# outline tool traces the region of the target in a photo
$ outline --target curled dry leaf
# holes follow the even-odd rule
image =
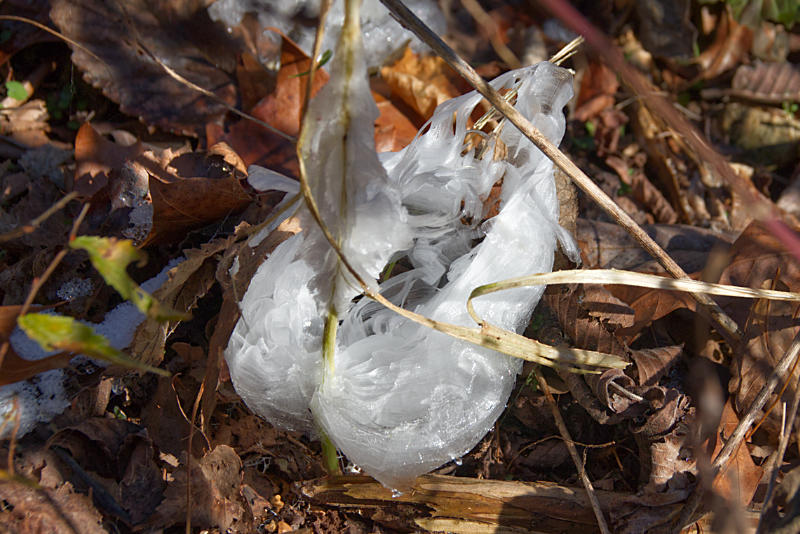
[[[677,362],[682,354],[683,348],[682,344],[677,346],[660,347],[652,349],[644,349],[636,350],[631,352],[631,358],[635,363],[638,374],[638,383],[643,386],[655,386],[661,377],[665,375]]]
[[[633,198],[653,215],[656,222],[670,224],[678,222],[677,214],[669,202],[660,191],[648,178],[642,170],[631,167],[620,157],[611,155],[606,158],[606,164],[615,170],[619,176],[621,181],[630,187]]]
[[[753,41],[753,30],[747,26],[736,21],[729,11],[725,9],[725,13],[721,19],[715,37],[714,42],[695,59],[696,63],[701,67],[700,78],[707,80],[715,78],[724,72],[740,64],[742,60],[749,51]]]
[[[118,104],[123,111],[165,129],[192,135],[206,123],[220,118],[227,110],[224,106],[171,77],[156,59],[193,83],[212,92],[229,105],[236,104],[236,91],[231,78],[221,66],[233,71],[233,49],[222,27],[211,23],[203,2],[194,1],[186,3],[179,9],[171,3],[140,0],[109,2],[98,0],[54,0],[49,16],[61,32],[90,51],[91,55],[81,48],[73,47],[73,62],[83,71],[85,79]]]
[[[188,230],[221,220],[242,210],[251,202],[251,197],[244,191],[240,179],[244,177],[236,168],[237,164],[231,165],[225,160],[224,155],[215,154],[215,147],[210,148],[208,155],[196,152],[181,155],[170,161],[166,170],[175,169],[169,178],[178,178],[171,181],[162,180],[163,173],[158,175],[151,174],[149,182],[153,209],[152,227],[142,246],[173,241],[183,237]],[[190,169],[195,171],[187,175],[182,173]],[[194,174],[200,170],[203,174]]]
[[[75,190],[86,196],[96,199],[105,194],[111,199],[111,210],[131,208],[129,227],[121,231],[125,236],[133,238],[142,246],[165,243],[184,237],[189,230],[223,219],[244,209],[252,200],[240,183],[245,174],[245,163],[226,143],[218,143],[205,152],[194,152],[165,150],[157,154],[150,150],[144,150],[140,143],[125,148],[104,138],[88,123],[82,126],[76,139],[76,155]]]

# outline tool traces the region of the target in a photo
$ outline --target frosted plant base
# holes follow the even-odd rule
[[[317,424],[349,459],[389,488],[406,488],[418,476],[466,453],[490,430],[505,407],[522,362],[487,349],[459,341],[409,321],[366,299],[347,306],[339,328],[333,366],[323,366],[320,353],[323,308],[314,306],[315,269],[306,270],[280,254],[294,252],[303,238],[295,236],[278,248],[264,263],[241,305],[250,330],[238,327],[225,354],[237,390],[252,409],[283,428],[313,430]],[[473,150],[462,154],[468,119],[482,98],[474,92],[441,104],[424,133],[402,152],[381,156],[389,180],[369,186],[383,188],[400,197],[414,239],[405,248],[395,249],[392,260],[405,256],[413,268],[383,283],[379,289],[391,301],[440,321],[475,327],[466,310],[467,296],[478,285],[527,274],[550,271],[558,242],[574,258],[578,248],[558,225],[558,206],[551,162],[512,126],[506,124],[498,136],[509,154],[503,162],[477,158]],[[517,89],[517,109],[556,144],[566,128],[562,109],[572,94],[570,73],[546,62],[505,74],[491,83],[497,89]],[[514,289],[475,300],[477,314],[495,324],[521,333],[542,293],[542,287]],[[480,221],[484,202],[494,184],[502,179],[501,212],[484,225],[472,226],[464,221]],[[373,225],[391,233],[394,224],[390,217],[371,212]],[[292,350],[265,348],[275,336],[288,336]],[[277,323],[269,314],[282,317],[281,331],[271,330]],[[268,309],[259,308],[271,298]],[[311,226],[309,236],[319,231]]]

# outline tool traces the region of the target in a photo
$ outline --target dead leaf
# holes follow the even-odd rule
[[[248,532],[253,530],[252,519],[248,513],[249,507],[241,495],[242,475],[242,464],[240,458],[232,448],[226,445],[220,445],[201,459],[192,462],[191,492],[192,514],[192,526],[196,528],[218,528],[222,531]],[[183,523],[186,515],[187,495],[187,481],[185,465],[173,474],[175,479],[168,485],[164,500],[158,507],[155,513],[147,522],[148,528],[162,528]]]
[[[615,327],[631,327],[634,323],[634,310],[625,303],[615,297],[604,286],[593,284],[585,284],[583,288],[584,293],[582,303],[584,308],[590,316],[606,322]]]
[[[216,256],[232,245],[232,238],[219,238],[203,245],[198,249],[183,250],[186,259],[169,271],[167,281],[152,295],[160,302],[172,309],[187,313],[193,309],[199,299],[203,298],[214,282],[217,263]],[[152,319],[147,319],[136,328],[129,350],[138,360],[154,365],[160,364],[163,359],[166,340],[168,335],[177,326],[178,321],[163,322]]]
[[[103,526],[103,517],[94,507],[89,497],[74,492],[70,483],[65,483],[57,489],[45,489],[39,490],[14,482],[0,482],[0,493],[7,504],[0,514],[0,526],[7,531],[21,534],[58,533],[107,534],[107,530]]]
[[[633,286],[620,286],[614,285],[608,287],[609,292],[630,307],[635,313],[635,320],[633,324],[616,332],[619,337],[628,341],[633,341],[643,329],[654,322],[678,309],[685,308],[691,310],[696,310],[696,301],[686,292],[644,288]]]
[[[644,208],[652,213],[656,222],[670,224],[678,222],[678,216],[672,206],[657,187],[649,180],[642,169],[630,166],[620,157],[613,155],[606,157],[606,164],[616,171],[621,181],[630,187],[633,198]]]
[[[739,415],[748,408],[778,361],[788,349],[800,327],[800,307],[795,303],[758,301],[750,306],[744,305],[737,299],[719,299],[721,306],[744,330],[742,346],[733,350],[735,355],[731,369],[732,377],[728,388],[734,395],[734,408]],[[734,244],[730,252],[732,260],[721,276],[720,283],[759,288],[766,287],[795,292],[800,291],[800,266],[792,254],[786,250],[778,237],[760,223],[755,222],[750,224]],[[780,410],[774,410],[764,426],[773,438],[777,439],[780,422]],[[789,403],[798,382],[794,374],[782,397]]]
[[[461,94],[453,83],[457,76],[444,60],[435,55],[420,57],[407,46],[402,58],[390,66],[386,66],[381,69],[381,75],[394,93],[415,111],[425,120],[431,117],[436,106],[443,102]]]
[[[768,63],[757,60],[752,65],[742,65],[738,67],[731,83],[732,89],[730,94],[757,102],[768,104],[781,104],[785,102],[800,102],[800,69],[787,62]]]
[[[641,0],[634,3],[639,26],[637,35],[647,50],[657,56],[672,58],[689,58],[693,56],[692,43],[696,40],[697,32],[691,20],[691,2],[687,0]]]
[[[677,346],[661,347],[650,349],[642,349],[631,351],[631,358],[634,362],[636,366],[638,374],[638,384],[644,386],[655,386],[662,377],[678,362],[683,350],[683,345],[675,345]]]
[[[74,461],[80,468],[116,482],[117,486],[116,506],[121,506],[134,525],[138,524],[151,515],[162,499],[164,485],[160,468],[156,462],[156,450],[145,428],[127,421],[108,417],[92,417],[76,425],[60,430],[49,440],[49,446],[61,448],[68,452],[69,460]]]
[[[143,151],[141,143],[125,147],[111,141],[102,136],[94,129],[90,123],[84,123],[78,131],[75,141],[75,157],[76,163],[73,190],[89,200],[108,185],[114,172],[118,173],[125,163],[136,159]]]
[[[615,224],[578,218],[577,237],[581,250],[583,260],[588,267],[597,268],[609,268],[657,273],[664,272],[662,267],[633,240],[625,230]],[[704,268],[709,252],[713,249],[725,250],[730,246],[731,238],[719,232],[686,225],[666,225],[645,225],[644,230],[687,272],[699,272]]]
[[[151,230],[140,246],[167,242],[184,237],[187,231],[228,217],[244,209],[252,200],[241,185],[242,174],[224,160],[222,154],[214,154],[213,146],[207,154],[193,152],[179,155],[169,160],[164,167],[152,159],[144,163],[146,154],[138,159],[150,173],[149,188],[153,209]]]
[[[576,108],[573,115],[576,120],[583,122],[590,120],[606,109],[610,108],[614,105],[616,92],[619,88],[619,82],[615,73],[599,60],[592,60],[581,79],[581,84],[576,103]]]
[[[380,114],[375,123],[375,148],[377,152],[395,152],[403,149],[416,137],[417,129],[407,117],[388,100],[378,93],[373,91],[373,96],[376,102]]]
[[[794,164],[800,152],[800,121],[781,109],[770,107],[741,105],[737,102],[729,102],[725,107],[721,119],[720,126],[732,144],[743,151],[742,156],[745,160],[762,165],[777,166]]]
[[[207,123],[219,119],[227,110],[218,102],[210,99],[172,78],[154,57],[191,82],[212,92],[229,105],[237,103],[232,77],[228,73],[234,71],[234,47],[222,27],[211,22],[202,1],[188,1],[177,10],[173,3],[152,3],[145,0],[131,0],[123,2],[108,2],[97,0],[54,0],[49,16],[61,32],[93,53],[99,60],[77,47],[73,48],[73,61],[83,72],[86,80],[120,105],[121,110],[162,128],[189,135],[196,134]]]
[[[717,27],[717,32],[713,43],[694,60],[701,68],[699,78],[706,80],[715,78],[724,72],[740,64],[742,60],[750,50],[753,40],[753,31],[745,25],[737,22],[726,8],[725,13]]]
[[[309,75],[297,76],[311,69],[311,62],[306,54],[290,39],[282,35],[280,62],[281,67],[275,80],[274,90],[265,95],[251,110],[246,110],[252,115],[288,135],[297,136],[299,132],[302,106],[308,83]],[[294,145],[257,124],[246,120],[241,120],[230,126],[227,132],[218,127],[209,124],[207,128],[208,142],[212,144],[223,141],[230,145],[236,153],[240,155],[246,165],[257,164],[290,176],[296,176],[298,171]],[[328,73],[323,69],[317,69],[314,74],[312,93],[313,96],[328,81]]]
[[[748,506],[752,500],[763,474],[763,468],[754,463],[746,444],[742,443],[724,470],[720,472],[714,480],[713,489],[727,499],[733,499],[744,507]],[[729,399],[724,406],[718,432],[714,441],[712,459],[716,456],[730,437],[739,422]]]

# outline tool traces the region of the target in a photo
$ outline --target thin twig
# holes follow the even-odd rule
[[[756,530],[756,534],[763,532],[765,514],[767,513],[770,508],[774,490],[781,465],[790,441],[798,409],[800,406],[800,387],[797,387],[795,392],[789,412],[788,419],[782,427],[782,431],[779,443],[777,455],[775,463],[772,468],[770,475],[769,483],[762,507],[758,525]]]
[[[521,62],[510,48],[504,43],[499,34],[499,30],[495,21],[483,8],[476,0],[461,0],[462,5],[485,31],[493,48],[501,60],[511,69],[517,69],[522,66]]]
[[[585,488],[594,513],[598,522],[598,526],[603,534],[611,534],[607,524],[592,484],[586,472],[584,464],[579,455],[556,402],[549,389],[537,369],[533,369],[532,373],[539,384],[552,411],[556,424],[573,461],[578,471],[580,479]]]
[[[101,63],[105,63],[104,61],[84,46],[61,33],[39,22],[29,18],[13,15],[0,15],[0,20],[6,20],[20,22],[32,25],[59,38],[86,53]]]
[[[723,470],[743,442],[746,434],[751,425],[755,422],[767,401],[787,373],[800,353],[800,332],[795,337],[789,349],[777,364],[756,397],[751,404],[746,413],[740,420],[730,437],[712,463],[710,472],[712,476],[712,480],[708,480],[709,487],[715,476]],[[705,493],[705,485],[698,483],[694,491],[687,501],[673,531],[680,532],[683,526],[688,525],[694,520],[693,516]]]
[[[397,20],[427,44],[464,78],[549,158],[622,227],[675,278],[689,278],[678,264],[625,212],[561,151],[481,77],[437,35],[418,18],[399,0],[381,0]],[[705,309],[721,334],[732,346],[736,346],[742,334],[737,325],[709,296],[692,293],[693,297],[702,305],[701,309]]]
[[[40,215],[32,220],[27,224],[23,225],[8,232],[0,235],[0,243],[6,242],[34,232],[41,224],[54,214],[65,207],[71,201],[77,197],[78,193],[73,191],[66,195]]]
[[[59,251],[50,263],[43,274],[39,277],[35,278],[27,297],[20,311],[20,316],[26,314],[33,302],[37,293],[59,264],[69,251],[69,247],[65,247]],[[90,204],[86,203],[77,217],[74,222],[68,238],[70,242],[76,237],[78,229],[88,211]]]
[[[202,398],[205,384],[203,381],[201,384],[193,406],[187,443],[187,460],[186,465],[187,481],[186,496],[187,502],[185,524],[185,534],[191,534],[191,520],[193,500],[191,498],[191,462],[193,453],[192,450],[193,437],[195,428],[195,421],[201,398]],[[204,433],[201,432],[210,448],[210,443]],[[180,408],[180,399],[178,399],[178,404]]]

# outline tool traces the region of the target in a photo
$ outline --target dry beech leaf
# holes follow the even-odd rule
[[[577,237],[581,250],[583,260],[587,267],[596,268],[610,268],[643,272],[664,273],[663,268],[633,240],[627,232],[616,224],[578,218]],[[645,225],[644,230],[687,272],[699,272],[704,268],[709,252],[713,249],[726,250],[729,246],[730,242],[725,235],[710,230],[684,225],[655,225]]]
[[[84,123],[78,131],[75,141],[75,157],[76,163],[74,179],[74,191],[89,199],[106,187],[113,178],[112,173],[117,173],[126,162],[135,160],[142,152],[143,148],[140,142],[130,146],[122,146],[107,139],[96,131],[90,123]]]
[[[232,528],[240,532],[255,531],[249,509],[240,493],[242,482],[242,461],[233,449],[226,445],[219,445],[201,459],[191,461],[192,472],[191,481],[192,525],[197,528],[219,528],[221,532]],[[182,466],[174,474],[174,479],[167,487],[164,499],[147,522],[149,528],[163,528],[183,523],[186,515],[187,497],[187,484],[186,467]]]
[[[740,414],[746,411],[775,365],[788,349],[798,331],[798,318],[800,314],[800,307],[797,303],[755,301],[749,310],[737,299],[723,299],[719,301],[723,308],[744,330],[743,346],[733,352],[737,355],[732,363],[730,390],[734,395],[734,409]],[[730,252],[732,261],[722,274],[720,283],[759,288],[766,287],[796,292],[800,291],[800,267],[797,261],[774,234],[757,221],[750,224],[734,244]],[[768,431],[776,438],[780,423],[780,410],[774,410],[765,424]],[[795,373],[784,393],[784,399],[789,403],[798,384]]]
[[[736,96],[762,103],[771,104],[781,104],[785,102],[800,102],[800,70],[789,62],[768,63],[757,60],[751,65],[742,65],[738,67],[732,81],[732,93]]]
[[[742,444],[724,470],[714,479],[713,488],[717,493],[728,499],[733,500],[744,507],[749,505],[755,493],[763,474],[763,468],[755,464],[746,445]],[[715,457],[730,437],[739,422],[729,399],[724,406],[718,432],[713,443],[713,451],[711,458]]]
[[[631,358],[635,363],[638,374],[638,383],[643,386],[655,386],[661,377],[665,375],[677,362],[682,354],[683,345],[660,347],[652,349],[644,349],[636,350],[631,352]]]
[[[149,234],[141,246],[167,242],[184,237],[187,231],[225,218],[242,210],[251,202],[251,198],[245,191],[239,179],[241,173],[232,165],[226,162],[223,155],[214,153],[214,146],[206,154],[194,152],[178,156],[168,163],[165,170],[151,164],[147,166],[148,172],[152,171],[149,182],[150,195],[153,207],[152,227]],[[165,171],[169,181],[163,179],[164,175]],[[187,177],[182,172],[191,173]]]
[[[573,116],[577,120],[583,122],[590,120],[604,110],[613,106],[615,101],[615,95],[619,87],[619,82],[616,74],[599,60],[592,60],[584,74],[581,80],[581,84],[576,103],[576,109]]]
[[[587,284],[583,286],[584,295],[582,302],[583,307],[587,312],[591,316],[606,322],[613,326],[626,327],[631,327],[634,323],[634,310],[625,303],[618,299],[603,286],[594,284]]]
[[[152,514],[163,497],[163,481],[160,467],[156,463],[156,450],[145,428],[124,420],[104,417],[92,417],[77,425],[60,430],[49,440],[49,445],[66,449],[74,460],[85,469],[117,483],[117,500],[127,513],[134,524],[140,523]]]
[[[390,66],[386,66],[381,69],[381,75],[390,87],[393,93],[399,97],[425,120],[431,117],[436,106],[461,94],[454,84],[457,76],[444,60],[437,56],[419,56],[407,47],[402,58]]]
[[[738,23],[726,9],[717,28],[717,32],[713,43],[694,60],[702,68],[698,78],[709,80],[715,78],[722,73],[740,64],[743,58],[749,53],[753,40],[753,31],[745,25]]]
[[[620,157],[612,155],[606,158],[606,164],[615,170],[623,183],[631,187],[633,198],[653,215],[656,222],[661,223],[672,224],[678,222],[678,217],[672,206],[657,187],[649,180],[642,170],[631,167]]]
[[[378,152],[395,152],[403,149],[416,137],[417,129],[409,119],[388,100],[377,92],[373,91],[373,96],[375,100],[380,114],[375,123],[375,150]]]
[[[564,286],[546,290],[543,298],[554,312],[565,335],[572,340],[572,346],[617,355],[628,361],[629,349],[621,342],[615,336],[599,318],[590,315],[583,306],[584,292],[582,286]],[[624,414],[634,407],[634,403],[629,399],[621,397],[614,391],[610,390],[611,382],[615,382],[624,388],[629,389],[635,385],[632,379],[619,369],[610,369],[599,375],[589,375],[577,378],[586,382],[602,405],[616,414]],[[599,415],[592,407],[592,399],[577,390],[578,385],[575,381],[564,378],[571,373],[559,373],[567,383],[576,398],[593,415]],[[602,294],[602,288],[593,290],[595,307],[597,309],[600,303],[599,295]],[[610,300],[612,307],[616,301],[611,296]],[[641,415],[637,413],[630,416]]]
[[[183,250],[185,260],[169,271],[167,281],[152,295],[161,303],[181,312],[187,313],[193,309],[199,299],[204,297],[215,281],[215,274],[218,260],[216,256],[226,250],[232,243],[233,238],[219,238],[203,245],[198,249]],[[177,321],[160,322],[153,319],[146,319],[135,331],[129,350],[138,360],[156,366],[163,360],[166,338],[175,328]]]
[[[66,533],[79,532],[83,534],[107,534],[103,517],[94,506],[89,496],[74,492],[72,485],[68,482],[62,484],[56,489],[45,488],[39,489],[30,487],[17,482],[0,482],[0,491],[6,504],[6,509],[0,516],[0,525],[8,532],[23,534],[48,533]]]
[[[111,2],[99,0],[53,0],[50,18],[62,33],[92,52],[100,61],[79,48],[73,47],[72,61],[83,71],[86,80],[120,105],[121,110],[162,128],[190,135],[198,132],[206,123],[220,118],[227,110],[224,106],[174,79],[154,60],[153,55],[186,79],[212,92],[229,105],[236,105],[236,92],[230,72],[234,70],[234,49],[223,28],[213,23],[208,17],[204,1],[188,0],[179,7],[173,2],[150,2],[146,0],[127,0],[123,2]]]
[[[661,289],[641,288],[643,287],[611,285],[607,288],[616,298],[625,303],[635,312],[635,321],[631,325],[615,332],[619,337],[629,342],[636,338],[642,329],[677,309],[686,308],[692,310],[696,309],[696,302],[689,293],[678,291],[669,291]]]
[[[311,67],[311,60],[295,43],[281,34],[282,39],[280,59],[281,66],[274,81],[274,87],[263,87],[263,96],[253,108],[244,110],[255,117],[288,135],[295,137],[299,134],[302,108],[306,93],[309,75],[300,75],[308,72]],[[241,119],[224,131],[217,125],[207,124],[208,143],[212,144],[223,141],[230,145],[236,153],[240,155],[246,165],[257,164],[288,175],[296,176],[298,170],[294,144],[253,122]],[[323,69],[317,69],[314,73],[312,96],[328,81],[328,73]]]

